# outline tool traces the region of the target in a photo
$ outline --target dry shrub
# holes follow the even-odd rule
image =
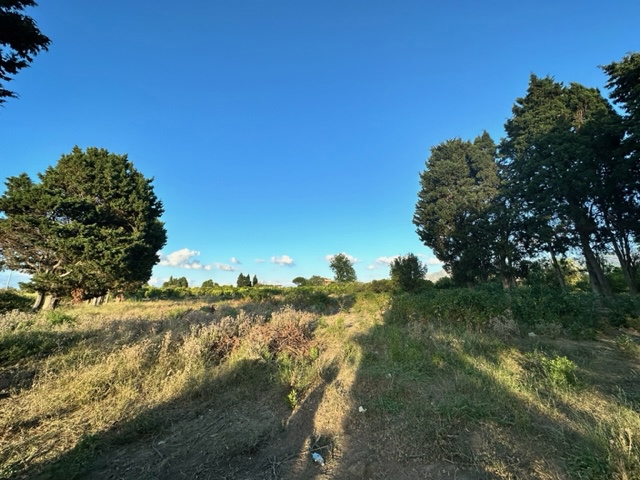
[[[517,336],[520,334],[519,328],[514,318],[511,310],[507,309],[502,315],[499,315],[490,319],[489,324],[493,332],[502,337]]]
[[[308,355],[311,345],[312,335],[315,324],[314,317],[311,313],[298,311],[289,305],[279,311],[273,313],[270,321],[257,326],[251,330],[247,339],[253,350],[263,355],[267,352],[269,356],[276,356],[281,353],[287,354],[294,358],[301,358]]]

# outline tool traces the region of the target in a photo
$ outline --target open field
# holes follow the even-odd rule
[[[542,299],[489,305],[483,302],[489,297],[467,291],[428,292],[416,296],[366,292],[319,292],[292,303],[287,296],[213,301],[199,299],[146,301],[72,307],[35,315],[13,311],[0,316],[0,478],[199,479],[621,479],[640,479],[640,350],[636,316],[594,306],[579,297],[559,301],[555,311]],[[312,453],[322,454],[324,466],[313,462]]]

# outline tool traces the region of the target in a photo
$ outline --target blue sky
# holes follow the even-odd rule
[[[417,197],[419,174],[432,146],[452,137],[473,138],[486,129],[498,142],[516,97],[524,95],[530,73],[602,88],[607,80],[597,66],[617,60],[640,47],[640,2],[550,1],[455,1],[451,2],[350,0],[333,1],[255,0],[200,1],[44,0],[29,12],[53,44],[7,86],[20,95],[0,109],[0,177],[41,172],[75,145],[102,147],[116,153],[126,153],[145,176],[154,177],[155,191],[164,204],[168,242],[151,281],[186,276],[194,286],[209,278],[221,284],[234,284],[240,272],[257,276],[264,283],[289,284],[295,276],[332,276],[326,257],[343,251],[354,258],[359,281],[388,277],[388,259],[411,252],[422,256],[432,273],[440,269],[429,249],[420,243],[411,220]]]

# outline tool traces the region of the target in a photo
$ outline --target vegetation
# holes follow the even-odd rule
[[[390,274],[391,280],[398,289],[404,291],[413,292],[419,289],[424,283],[424,277],[427,272],[427,266],[420,261],[416,255],[410,253],[408,255],[395,258],[391,264],[390,269]]]
[[[458,139],[448,140],[433,148],[420,177],[421,183],[414,219],[421,240],[432,248],[457,285],[473,285],[499,278],[506,288],[527,277],[530,260],[544,254],[549,256],[560,288],[565,288],[560,263],[569,254],[579,252],[583,258],[592,291],[598,296],[611,297],[614,291],[607,277],[603,259],[605,255],[615,255],[628,292],[638,294],[637,238],[640,233],[640,150],[638,146],[638,75],[640,54],[632,54],[603,68],[608,75],[613,99],[625,113],[621,117],[598,90],[575,83],[566,86],[548,77],[542,79],[532,74],[526,96],[516,99],[512,116],[505,124],[506,136],[497,147],[486,133],[471,142]]]
[[[344,283],[349,282],[355,282],[357,278],[352,262],[343,252],[332,257],[330,263],[330,267],[334,274],[336,282]]]
[[[18,71],[30,65],[36,55],[43,50],[47,51],[50,44],[50,39],[41,33],[33,19],[23,14],[23,10],[28,7],[33,7],[38,4],[33,0],[3,0],[0,4],[0,22],[2,33],[0,44],[4,48],[0,48],[0,105],[6,102],[6,98],[16,98],[16,93],[4,88],[4,82],[8,82]]]
[[[427,289],[421,293],[375,293],[373,284],[335,284],[326,287],[268,288],[224,288],[240,295],[237,299],[210,298],[191,297],[180,301],[129,301],[99,306],[72,305],[44,314],[13,311],[0,316],[0,392],[1,476],[13,478],[148,478],[207,475],[212,478],[313,478],[321,471],[332,478],[364,478],[393,469],[416,478],[631,479],[640,476],[640,446],[635,437],[640,428],[640,388],[635,379],[640,358],[640,336],[630,326],[640,327],[640,303],[625,295],[601,308],[590,292],[559,294],[557,289],[534,286],[505,290],[499,285],[476,288]],[[320,468],[310,456],[319,451],[326,463]],[[596,333],[605,325],[608,334]]]
[[[162,287],[165,288],[179,287],[180,288],[187,288],[189,287],[187,278],[186,277],[174,278],[170,276],[169,280],[163,283]]]
[[[31,280],[29,287],[38,294],[34,307],[39,308],[45,295],[50,298],[50,304],[55,304],[55,299],[62,296],[71,296],[77,301],[103,296],[109,293],[116,295],[135,290],[148,281],[153,267],[159,260],[157,252],[166,243],[166,232],[159,218],[163,211],[162,203],[155,196],[150,179],[146,179],[124,155],[113,154],[104,149],[89,148],[84,152],[76,146],[70,154],[62,156],[55,167],[49,167],[44,174],[39,174],[39,183],[33,182],[26,173],[9,178],[6,183],[7,189],[0,199],[0,211],[5,215],[0,220],[0,252],[8,268],[30,274]]]

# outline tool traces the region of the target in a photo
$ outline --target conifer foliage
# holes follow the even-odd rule
[[[149,280],[153,266],[159,261],[158,252],[166,243],[166,231],[160,217],[163,212],[162,202],[155,195],[151,179],[145,178],[124,155],[113,154],[104,149],[90,148],[84,151],[75,146],[71,153],[61,157],[57,164],[38,176],[40,182],[34,182],[26,173],[6,179],[6,192],[0,199],[0,211],[4,217],[0,219],[0,251],[8,268],[32,275],[30,287],[40,294],[34,307],[38,308],[44,295],[55,297],[70,295],[77,300],[134,290]]]

